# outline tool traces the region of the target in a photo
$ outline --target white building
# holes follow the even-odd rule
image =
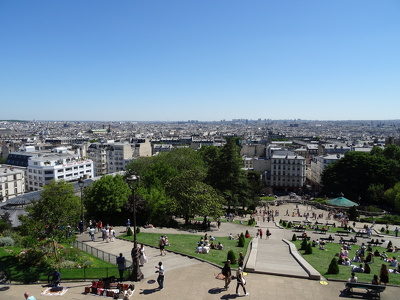
[[[269,184],[272,188],[276,189],[287,190],[294,190],[303,187],[305,183],[306,177],[306,161],[304,157],[297,155],[293,152],[284,150],[274,151],[271,155],[271,169],[269,179]]]
[[[24,170],[10,166],[4,167],[0,167],[0,202],[4,202],[11,198],[21,195],[25,193],[25,174]]]
[[[56,181],[62,180],[67,181],[76,181],[82,177],[86,179],[94,177],[93,161],[89,159],[83,159],[76,155],[72,155],[68,153],[55,153],[43,154],[37,157],[30,157],[28,161],[27,184],[27,191],[33,191],[40,190],[42,186],[49,183],[53,179]]]

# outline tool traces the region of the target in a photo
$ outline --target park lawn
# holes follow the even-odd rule
[[[26,248],[16,247],[0,247],[0,265],[4,266],[7,270],[8,276],[12,281],[31,282],[41,281],[45,283],[48,279],[48,275],[52,267],[39,268],[27,267],[19,263],[17,255]],[[92,266],[87,268],[61,268],[59,269],[62,274],[62,279],[67,280],[72,280],[88,278],[93,279],[112,276],[119,276],[116,265],[104,261],[88,253],[81,251],[80,257],[92,261]]]
[[[323,276],[328,279],[347,281],[351,276],[351,267],[342,265],[339,265],[339,274],[327,274],[328,269],[333,257],[339,258],[335,254],[340,252],[341,244],[335,243],[327,243],[325,246],[326,251],[320,250],[316,247],[312,247],[313,253],[311,254],[304,254],[303,250],[299,251],[305,260],[309,263]],[[374,262],[370,264],[371,272],[370,274],[360,273],[355,273],[360,282],[371,282],[374,274],[379,275],[382,264],[383,263],[390,265],[379,258],[381,257],[375,257]],[[389,285],[396,285],[400,286],[400,274],[389,273]],[[352,245],[352,249],[349,252],[349,258],[352,259],[355,255],[356,251],[360,247],[357,245]],[[387,248],[380,247],[373,247],[373,250],[378,249],[381,254]],[[299,250],[302,240],[293,242]],[[356,265],[361,265],[358,263],[352,263]],[[387,253],[390,258],[391,253]],[[398,252],[393,254],[397,256]]]
[[[238,240],[231,240],[227,237],[217,237],[214,243],[218,244],[220,241],[223,246],[223,250],[212,250],[207,254],[200,254],[196,252],[197,243],[203,235],[175,234],[168,234],[168,240],[171,244],[164,249],[200,258],[220,266],[222,266],[227,259],[227,254],[229,250],[233,250],[237,259],[239,255],[239,251],[246,255],[251,238],[245,238],[245,247],[238,247]],[[146,233],[140,232],[137,236],[138,243],[141,243],[158,248],[160,235],[156,233]],[[128,236],[124,234],[117,237],[128,240],[133,241],[133,236]],[[232,267],[237,266],[235,261]]]

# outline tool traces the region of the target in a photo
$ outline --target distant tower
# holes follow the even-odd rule
[[[107,130],[107,133],[110,133],[111,131],[111,125],[109,123],[109,126]]]

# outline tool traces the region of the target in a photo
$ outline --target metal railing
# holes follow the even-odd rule
[[[117,256],[103,251],[86,244],[79,241],[76,241],[72,243],[72,247],[73,246],[94,256],[104,261],[114,264],[116,263],[116,260]]]

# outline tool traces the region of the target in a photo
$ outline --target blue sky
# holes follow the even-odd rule
[[[131,0],[127,1],[75,0],[22,1],[0,0],[0,119],[49,120],[158,121],[255,119],[366,120],[400,119],[400,1],[352,0],[334,1],[308,0]]]

